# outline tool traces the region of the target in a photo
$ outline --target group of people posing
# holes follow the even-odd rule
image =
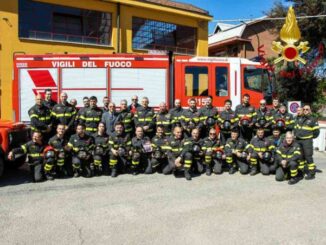
[[[226,100],[224,110],[220,112],[212,105],[212,98],[208,97],[203,107],[197,108],[195,99],[189,99],[189,108],[185,109],[181,107],[180,100],[176,99],[173,108],[169,110],[164,102],[160,103],[158,113],[150,107],[148,97],[143,97],[139,105],[137,96],[132,96],[132,103],[128,106],[127,100],[121,100],[118,112],[115,104],[105,96],[103,100],[103,108],[97,107],[97,97],[83,97],[84,108],[76,108],[76,100],[67,101],[68,97],[66,93],[61,93],[59,104],[51,100],[51,90],[45,90],[45,99],[40,95],[36,95],[36,103],[28,112],[31,120],[32,140],[10,152],[7,158],[13,160],[21,154],[27,154],[34,182],[68,176],[82,176],[89,177],[102,174],[116,177],[120,174],[129,173],[136,175],[140,173],[151,174],[155,172],[183,176],[190,181],[193,176],[205,173],[209,176],[213,173],[218,175],[226,171],[230,174],[237,173],[255,175],[260,172],[264,175],[274,174],[277,181],[288,180],[288,184],[295,184],[303,178],[309,180],[315,178],[316,166],[313,160],[313,139],[319,136],[318,122],[311,114],[311,109],[308,104],[298,109],[296,118],[287,112],[286,107],[274,98],[272,109],[267,109],[265,100],[261,100],[257,109],[250,105],[250,96],[245,94],[240,105],[233,112],[231,100]]]

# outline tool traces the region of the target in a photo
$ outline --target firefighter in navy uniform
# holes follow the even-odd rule
[[[146,136],[150,137],[150,138],[154,136],[155,132],[154,113],[153,109],[148,106],[149,102],[148,98],[147,97],[143,97],[142,100],[142,105],[141,107],[137,109],[136,113],[134,115],[134,121],[135,127],[142,127],[144,132]]]
[[[50,89],[45,89],[45,97],[43,102],[43,106],[44,105],[50,109],[51,111],[52,109],[57,103],[53,100],[52,99],[52,90]]]
[[[204,107],[200,108],[199,112],[200,114],[200,120],[203,126],[202,133],[201,131],[201,136],[204,137],[208,136],[208,133],[211,128],[215,128],[218,118],[218,112],[217,108],[213,107],[212,104],[212,96],[208,96]]]
[[[67,102],[68,95],[64,92],[60,94],[60,103],[57,104],[53,107],[52,112],[52,116],[54,117],[55,125],[61,124],[65,125],[65,128],[67,136],[69,136],[73,134],[75,125],[74,124],[77,111]]]
[[[259,172],[258,168],[259,168],[261,173],[264,175],[274,174],[276,170],[276,165],[274,159],[274,148],[275,148],[267,138],[265,138],[264,133],[264,128],[259,128],[257,131],[256,136],[253,137],[250,143],[248,150],[250,156],[250,160],[251,170],[250,175],[255,175]]]
[[[239,122],[238,124],[240,128],[240,136],[244,139],[249,142],[251,139],[253,135],[253,127],[255,123],[255,119],[256,113],[255,109],[249,104],[250,96],[246,93],[243,97],[242,104],[236,106],[235,112],[237,119],[238,117]]]
[[[85,127],[86,126],[82,124],[78,124],[76,130],[76,134],[72,135],[69,140],[68,145],[67,145],[69,150],[72,151],[72,164],[74,175],[74,177],[78,177],[82,174],[86,177],[91,177],[92,173],[91,172],[90,165],[92,161],[91,156],[91,151],[93,150],[94,146],[94,138],[88,134],[86,134]]]
[[[224,109],[220,114],[218,118],[219,128],[220,126],[220,140],[223,145],[225,145],[228,138],[229,139],[231,136],[231,130],[236,127],[237,127],[238,120],[236,116],[235,117],[235,112],[231,109],[232,105],[232,101],[230,100],[225,100],[224,105]]]
[[[239,137],[239,132],[235,127],[231,132],[231,136],[227,141],[225,145],[224,150],[226,158],[226,163],[228,164],[229,168],[229,174],[233,174],[237,171],[240,170],[241,175],[242,174],[247,174],[249,171],[249,164],[248,143],[243,139]]]
[[[172,131],[175,128],[173,127],[179,126],[180,128],[181,124],[181,121],[184,109],[181,107],[181,103],[180,99],[176,99],[174,103],[175,107],[171,109],[170,109],[169,113],[171,116]]]
[[[313,159],[313,140],[319,136],[320,131],[318,122],[316,118],[311,115],[311,108],[308,104],[303,107],[303,116],[297,119],[294,128],[294,132],[296,141],[301,147],[303,160],[305,161],[304,164],[306,164],[308,169],[305,179],[309,180],[315,178],[316,166]]]
[[[121,173],[125,172],[126,169],[130,162],[130,158],[131,142],[130,136],[124,132],[124,128],[123,123],[119,122],[117,122],[114,127],[114,131],[112,135],[111,134],[109,138],[110,152],[110,158],[109,163],[111,171],[111,177],[117,177],[118,173],[119,169]]]
[[[31,122],[31,128],[32,132],[38,131],[42,133],[44,141],[47,141],[47,139],[49,135],[52,130],[52,118],[50,109],[43,104],[41,95],[39,93],[35,98],[36,104],[32,107],[30,108],[28,112]]]
[[[172,136],[168,138],[168,160],[169,164],[163,169],[163,174],[169,174],[173,172],[176,176],[178,170],[183,169],[184,171],[184,175],[187,180],[191,180],[192,178],[190,172],[192,161],[193,160],[187,160],[192,158],[191,154],[183,151],[186,145],[190,143],[190,141],[186,142],[183,138],[183,134],[182,129],[181,127],[176,126],[173,131],[173,135]]]
[[[83,113],[81,114],[80,118],[80,122],[86,126],[86,132],[89,134],[94,134],[97,130],[98,125],[102,118],[102,110],[98,107],[97,106],[97,99],[95,96],[91,96],[90,99],[90,104],[89,108],[85,109]]]
[[[131,165],[132,175],[136,175],[145,168],[148,169],[151,164],[152,147],[150,138],[145,135],[143,130],[142,127],[136,127],[135,135],[136,136],[132,138],[131,143]]]
[[[189,100],[189,109],[184,110],[181,119],[181,123],[184,130],[184,132],[189,138],[191,135],[191,131],[195,128],[201,130],[203,125],[201,121],[200,120],[200,112],[197,110],[196,105],[196,100],[193,98]]]
[[[171,116],[168,111],[167,108],[166,104],[165,102],[161,102],[159,106],[159,112],[155,114],[155,120],[156,126],[162,126],[164,130],[165,135],[170,136],[171,134]]]
[[[279,99],[277,98],[273,98],[273,102],[272,103],[273,105],[270,111],[273,117],[279,110],[280,104],[279,102]]]
[[[93,161],[91,165],[91,169],[94,174],[101,175],[104,171],[104,173],[108,173],[108,159],[109,141],[109,137],[106,133],[105,123],[101,122],[100,122],[98,126],[98,131],[92,135],[94,139]]]
[[[277,165],[278,167],[276,171],[275,178],[278,181],[282,181],[287,180],[289,176],[290,178],[288,182],[289,185],[295,184],[300,181],[301,177],[299,177],[298,173],[298,169],[299,161],[301,157],[300,147],[299,144],[294,141],[294,137],[292,133],[293,132],[287,132],[285,136],[285,140],[283,142],[279,147],[276,152],[277,152],[276,159]],[[290,172],[290,176],[289,175]]]
[[[127,100],[121,100],[120,105],[120,111],[119,113],[116,121],[118,122],[122,122],[124,126],[124,130],[126,134],[127,134],[131,137],[133,134],[134,130],[133,117],[133,113],[129,111],[128,107],[127,106]]]
[[[276,150],[281,144],[283,142],[284,138],[285,137],[281,135],[281,130],[278,128],[273,128],[272,133],[272,135],[266,138],[269,140],[270,144],[272,147],[274,152],[274,156],[275,156]]]
[[[208,137],[204,138],[202,142],[202,149],[204,152],[204,163],[206,170],[206,175],[210,176],[212,172],[212,168],[215,174],[221,174],[222,172],[223,159],[225,159],[225,156],[223,151],[223,147],[218,139],[216,130],[213,128],[211,129],[210,129]]]
[[[151,143],[152,141],[152,149],[153,151],[151,159],[151,164],[148,165],[145,171],[145,174],[150,174],[154,172],[155,171],[162,172],[165,167],[166,167],[168,163],[167,154],[167,150],[169,150],[168,140],[164,133],[164,127],[160,125],[156,127],[156,135],[152,138]]]
[[[8,157],[9,160],[14,160],[16,157],[16,155],[23,154],[27,154],[28,158],[28,163],[32,174],[32,178],[33,182],[39,182],[43,180],[43,166],[44,160],[43,156],[44,150],[46,146],[43,142],[42,139],[42,133],[40,132],[33,132],[32,136],[32,140],[22,145],[18,148],[16,148],[9,152]],[[49,180],[54,179],[50,177],[52,176],[46,176]]]
[[[292,131],[294,127],[294,120],[292,114],[291,114],[286,111],[286,107],[285,105],[281,105],[278,112],[274,114],[273,119],[273,126],[275,127],[279,126],[277,124],[278,121],[284,121],[285,125],[283,127],[282,134],[284,134],[289,131]]]
[[[90,102],[89,97],[85,96],[84,98],[83,96],[83,103],[84,107],[79,108],[78,112],[77,113],[75,119],[75,126],[79,125],[77,124],[83,123],[80,120],[81,115],[85,112],[84,111],[90,107]]]
[[[67,176],[72,175],[72,166],[68,164],[68,156],[67,152],[66,147],[68,143],[68,140],[65,135],[65,126],[61,124],[59,124],[56,130],[57,134],[51,138],[50,139],[48,143],[49,146],[53,147],[56,153],[55,163],[53,167],[51,164],[47,164],[48,166],[45,165],[45,172],[47,172],[51,173],[54,167],[54,169],[55,175],[59,177],[65,175],[63,176]]]
[[[185,156],[184,157],[185,162],[189,160],[192,167],[193,172],[200,174],[204,172],[203,157],[204,159],[204,152],[202,149],[203,140],[200,137],[200,133],[199,129],[196,128],[191,131],[191,137],[185,139],[183,150],[181,155]]]
[[[266,99],[265,101],[264,99],[260,101],[260,107],[256,110],[255,129],[255,134],[259,128],[263,128],[264,130],[264,136],[267,137],[271,135],[271,127],[273,120],[273,116],[272,114],[266,106]]]

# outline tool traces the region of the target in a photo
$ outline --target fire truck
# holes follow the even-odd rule
[[[183,107],[187,107],[189,98],[195,98],[198,106],[204,105],[208,95],[213,97],[213,105],[221,110],[225,100],[231,99],[234,106],[241,102],[241,97],[246,93],[251,96],[251,105],[259,106],[259,102],[263,97],[270,103],[272,96],[272,85],[270,81],[268,71],[259,63],[240,58],[201,57],[157,55],[116,54],[108,55],[55,55],[14,55],[13,106],[15,121],[29,122],[28,109],[34,105],[34,98],[36,94],[43,93],[46,88],[52,89],[55,101],[61,92],[67,92],[70,99],[75,98],[78,102],[78,106],[82,106],[82,97],[93,95],[100,99],[107,95],[116,105],[123,99],[128,99],[135,95],[148,97],[152,107],[157,108],[160,102],[166,102],[169,107],[173,106],[174,99],[180,99]]]

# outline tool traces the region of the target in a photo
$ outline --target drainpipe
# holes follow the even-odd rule
[[[120,21],[121,17],[120,14],[121,8],[120,3],[117,3],[117,53],[121,53],[120,46]]]

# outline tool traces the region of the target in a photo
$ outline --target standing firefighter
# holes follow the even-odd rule
[[[28,158],[28,161],[32,175],[32,178],[34,182],[39,182],[43,180],[43,164],[44,160],[43,155],[45,147],[45,145],[42,141],[42,134],[39,132],[34,132],[32,136],[32,140],[30,141],[25,144],[21,145],[21,147],[13,149],[8,155],[8,159],[13,161],[16,157],[16,155],[23,154],[27,154]],[[49,175],[49,179],[54,179],[50,177]]]
[[[191,135],[191,131],[195,128],[201,130],[203,125],[201,121],[200,120],[200,112],[197,110],[196,105],[196,100],[193,98],[192,97],[189,101],[189,109],[184,110],[183,113],[181,120],[183,129],[184,129],[184,132],[189,136]]]
[[[93,149],[94,145],[94,141],[93,137],[85,133],[85,125],[81,124],[78,124],[76,130],[76,134],[72,135],[69,140],[68,145],[69,149],[72,150],[72,165],[74,173],[74,177],[79,177],[82,173],[86,177],[91,177],[91,173],[90,164],[92,159],[91,158],[91,150]]]
[[[231,133],[231,138],[228,139],[224,148],[226,157],[226,162],[229,166],[229,174],[233,174],[240,169],[240,173],[243,174],[247,174],[249,170],[249,164],[248,166],[249,156],[247,151],[248,147],[248,143],[244,140],[245,139],[239,138],[239,133],[237,129],[233,129]]]
[[[225,100],[224,105],[224,109],[220,114],[218,120],[220,129],[220,139],[222,144],[225,145],[228,138],[229,139],[231,136],[231,130],[236,127],[237,127],[237,122],[238,120],[236,116],[235,117],[235,112],[231,109],[232,105],[232,101],[230,100]]]
[[[181,124],[181,121],[184,109],[181,107],[181,103],[180,99],[176,99],[174,103],[175,107],[171,109],[170,109],[169,113],[171,116],[172,129],[174,129],[174,127],[179,126],[180,128]]]
[[[288,113],[285,105],[281,105],[278,112],[274,114],[273,119],[273,127],[277,127],[281,129],[282,134],[284,134],[289,131],[292,131],[294,126],[294,122],[292,114]]]
[[[168,136],[172,135],[171,134],[171,116],[167,109],[167,106],[165,102],[161,102],[159,106],[159,111],[155,116],[155,118],[156,126],[160,126],[164,129],[164,133]]]
[[[266,106],[266,99],[265,101],[264,99],[260,101],[260,106],[256,111],[255,127],[255,131],[256,133],[259,128],[263,128],[264,130],[264,136],[266,137],[270,135],[271,135],[271,127],[273,119],[273,116],[269,109]]]
[[[288,182],[289,185],[295,184],[300,181],[300,177],[298,175],[298,163],[301,157],[300,146],[295,142],[294,141],[294,137],[292,133],[291,132],[287,132],[284,141],[277,150],[277,152],[276,159],[278,168],[277,168],[275,177],[277,181],[283,181],[287,179],[288,177],[289,172],[290,174],[290,178]]]
[[[320,132],[318,122],[311,114],[311,109],[309,105],[305,105],[303,108],[303,116],[297,118],[294,129],[294,133],[296,138],[296,142],[300,145],[303,154],[303,158],[305,162],[302,164],[306,164],[308,168],[307,174],[305,178],[308,180],[315,178],[316,166],[313,160],[313,139],[318,137]]]
[[[134,121],[135,127],[142,127],[144,132],[146,136],[150,137],[154,136],[155,131],[154,113],[153,109],[148,106],[149,104],[149,100],[147,97],[143,97],[142,100],[142,106],[139,108],[137,110],[134,115]]]
[[[199,112],[200,114],[200,120],[203,126],[203,129],[201,133],[202,136],[207,136],[209,131],[211,128],[215,128],[218,118],[218,112],[217,108],[213,107],[212,104],[212,96],[210,96],[206,99],[206,103],[204,107],[200,108]]]
[[[102,116],[102,110],[98,107],[97,106],[97,99],[95,96],[91,96],[90,99],[90,106],[86,109],[84,111],[81,115],[80,118],[80,122],[86,126],[86,131],[88,134],[92,134],[96,132],[97,130],[98,125],[101,120]]]
[[[250,98],[251,97],[247,94],[246,93],[243,97],[242,104],[241,104],[236,107],[235,114],[239,121],[240,132],[240,136],[244,139],[249,142],[251,139],[253,135],[253,126],[255,123],[255,119],[256,113],[254,107],[251,106],[249,102]]]
[[[74,123],[76,115],[76,111],[67,101],[68,98],[67,93],[64,92],[60,94],[60,103],[56,104],[53,108],[52,110],[52,114],[54,118],[55,124],[56,125],[60,124],[65,125],[66,134],[70,136],[74,131]]]
[[[116,120],[118,122],[122,122],[124,126],[125,132],[127,134],[131,137],[134,131],[133,117],[133,113],[128,109],[127,104],[127,100],[124,100],[124,99],[120,101],[120,111]]]

